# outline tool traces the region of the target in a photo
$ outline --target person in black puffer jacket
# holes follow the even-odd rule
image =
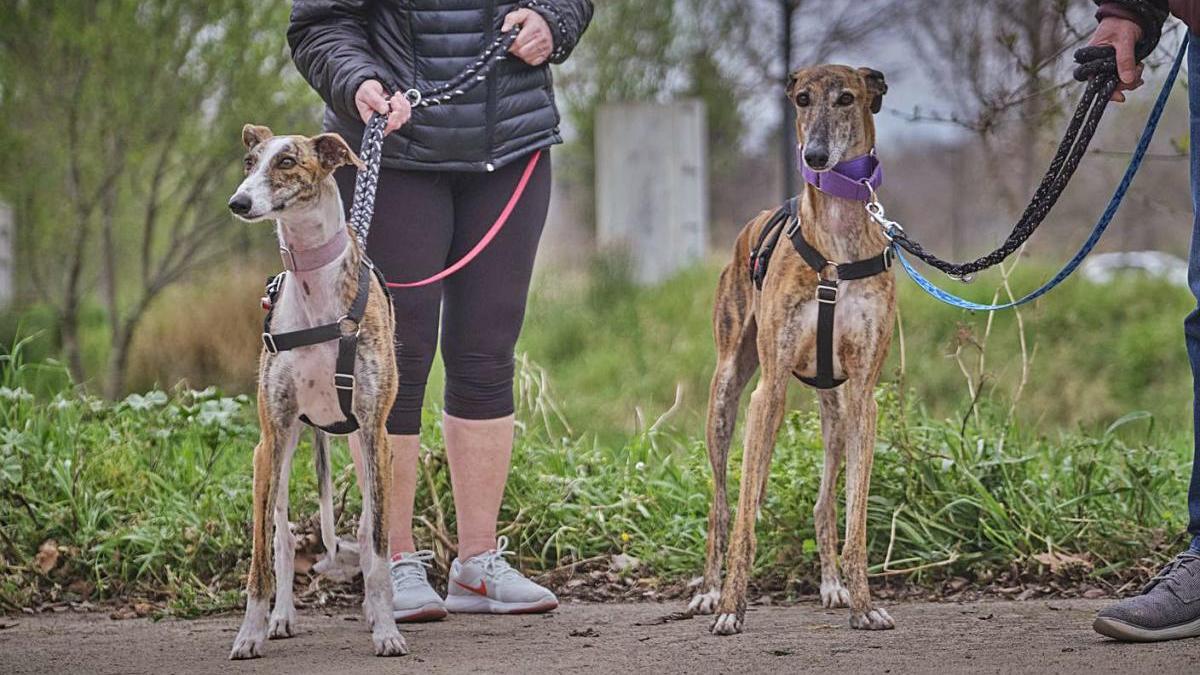
[[[288,37],[296,67],[327,104],[323,125],[357,147],[372,113],[389,116],[376,207],[366,252],[392,283],[429,278],[474,248],[512,199],[516,203],[503,230],[473,262],[440,283],[394,290],[399,391],[388,421],[395,491],[389,516],[394,612],[397,621],[442,618],[448,611],[508,613],[546,611],[558,606],[554,594],[521,576],[504,561],[506,538],[496,538],[496,523],[508,474],[514,431],[513,350],[521,328],[535,255],[548,210],[551,176],[549,146],[562,142],[549,63],[564,63],[586,30],[593,12],[591,0],[294,0]],[[456,509],[459,557],[452,563],[446,600],[434,593],[424,572],[433,553],[416,550],[411,526],[425,386],[440,336],[446,375],[443,427]],[[499,63],[482,83],[448,104],[413,110],[401,92],[413,88],[424,92],[452,79],[475,60],[500,32],[521,26],[511,57]],[[346,208],[352,201],[355,171],[345,166],[335,175]]]

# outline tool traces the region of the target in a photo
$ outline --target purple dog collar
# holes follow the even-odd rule
[[[803,159],[803,148],[801,147],[800,171],[805,181],[822,192],[840,198],[866,202],[870,200],[873,190],[878,190],[883,181],[882,167],[873,150],[865,155],[841,162],[828,171],[818,172],[811,169]]]
[[[301,250],[296,250],[281,246],[280,251],[284,268],[288,271],[301,273],[315,270],[330,264],[340,256],[350,242],[350,238],[347,229],[339,229],[338,233],[325,243],[313,249]]]

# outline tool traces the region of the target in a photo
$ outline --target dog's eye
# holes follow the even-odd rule
[[[810,105],[811,101],[810,94],[807,92],[802,92],[797,95],[795,100],[796,104],[800,107],[806,107]]]
[[[853,94],[849,92],[845,92],[840,95],[836,103],[840,106],[848,106],[854,103],[855,98]]]
[[[283,169],[288,169],[293,168],[296,164],[296,160],[290,157],[284,157],[279,160],[277,164],[278,168]]]
[[[255,163],[255,159],[252,155],[247,155],[244,159],[244,169],[248,172],[254,167]]]

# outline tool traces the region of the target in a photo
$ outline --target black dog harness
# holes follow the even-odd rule
[[[816,300],[819,304],[818,309],[816,365],[816,377],[812,378],[796,375],[803,382],[818,389],[834,389],[846,381],[834,377],[834,331],[836,306],[839,298],[839,282],[868,278],[889,271],[893,263],[893,251],[890,246],[876,257],[847,263],[835,263],[828,260],[803,237],[798,216],[798,198],[793,198],[771,216],[763,230],[749,260],[751,275],[757,289],[762,290],[770,259],[781,237],[787,237],[806,264],[817,273]],[[828,279],[825,275],[831,269],[834,275]]]
[[[266,350],[273,355],[278,353],[338,340],[338,346],[333,383],[344,420],[328,426],[315,425],[305,414],[300,416],[301,422],[332,435],[346,435],[358,430],[359,423],[353,411],[354,393],[356,379],[354,374],[361,324],[367,305],[372,277],[376,277],[387,295],[386,287],[380,274],[369,260],[363,255],[358,278],[357,291],[348,312],[340,319],[332,323],[291,332],[275,334],[270,333],[274,306],[281,291],[287,272],[283,272],[269,281],[266,288],[268,312],[264,320],[264,330],[262,338]]]

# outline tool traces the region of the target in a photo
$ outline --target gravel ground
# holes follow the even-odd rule
[[[845,610],[824,610],[811,604],[751,608],[743,635],[718,639],[708,633],[708,617],[662,622],[663,617],[681,608],[680,604],[610,604],[568,603],[551,615],[514,617],[457,615],[439,623],[401,626],[412,653],[392,660],[373,657],[364,621],[351,609],[301,612],[299,634],[294,639],[268,642],[265,658],[241,663],[225,660],[240,619],[229,615],[193,620],[112,620],[104,613],[19,615],[0,620],[0,673],[155,673],[315,673],[479,672],[498,673],[561,672],[749,673],[764,672],[910,673],[1107,672],[1166,674],[1193,670],[1200,657],[1200,641],[1139,645],[1114,643],[1090,631],[1091,618],[1107,601],[1043,600],[1022,602],[986,601],[959,604],[903,602],[885,605],[899,625],[894,631],[874,633],[850,630]]]

